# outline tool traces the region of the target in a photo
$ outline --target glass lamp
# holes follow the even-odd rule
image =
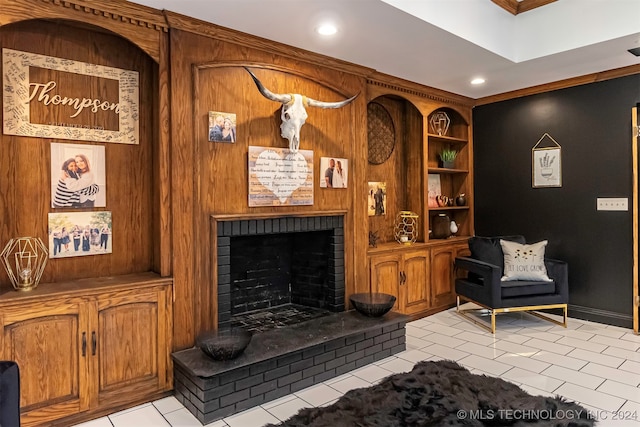
[[[11,238],[4,248],[0,256],[14,289],[24,291],[35,289],[38,285],[47,262],[48,258],[48,251],[41,239],[32,237]]]
[[[411,211],[400,211],[396,217],[394,232],[395,239],[400,243],[409,245],[415,242],[418,236],[418,215]]]

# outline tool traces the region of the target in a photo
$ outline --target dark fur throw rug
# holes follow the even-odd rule
[[[324,407],[302,409],[294,416],[278,425],[282,427],[312,426],[317,427],[412,427],[441,426],[586,427],[596,424],[585,408],[557,397],[531,396],[515,385],[497,378],[471,374],[468,370],[452,361],[419,362],[411,372],[392,375],[373,386],[349,391],[334,404]]]

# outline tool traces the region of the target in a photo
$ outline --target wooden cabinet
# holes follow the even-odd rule
[[[172,299],[171,279],[162,279],[150,273],[100,279],[85,279],[67,283],[45,284],[28,294],[14,292],[0,296],[0,358],[17,362],[20,368],[21,390],[21,421],[23,426],[45,425],[56,420],[83,413],[90,414],[108,407],[110,411],[171,389],[172,377],[170,370]]]
[[[375,255],[370,257],[370,279],[372,292],[381,292],[394,295],[398,298],[393,309],[406,314],[415,314],[430,309],[430,295],[428,283],[429,271],[429,255],[427,249],[420,250],[400,251],[390,254]]]
[[[440,308],[445,309],[455,303],[455,289],[454,284],[455,278],[454,261],[456,257],[469,255],[468,245],[459,243],[455,245],[442,245],[432,247],[430,260],[432,267],[430,280],[432,304],[433,308]]]

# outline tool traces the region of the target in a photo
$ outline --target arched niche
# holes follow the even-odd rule
[[[168,222],[167,208],[162,208],[160,194],[168,191],[161,178],[163,168],[168,169],[162,160],[162,138],[159,123],[161,99],[158,89],[160,85],[159,66],[149,54],[127,38],[98,26],[67,19],[42,19],[16,20],[11,23],[0,26],[0,47],[8,49],[138,72],[139,137],[136,145],[78,140],[61,134],[57,138],[2,134],[0,138],[0,162],[6,179],[0,180],[0,192],[6,196],[0,206],[0,212],[6,223],[0,230],[0,242],[18,236],[38,236],[47,244],[50,238],[48,214],[66,212],[70,209],[54,209],[51,204],[54,165],[51,160],[51,143],[103,145],[105,150],[106,207],[93,209],[111,211],[113,224],[112,231],[113,252],[107,256],[79,256],[48,263],[42,279],[42,283],[86,278],[168,270],[170,263],[162,261],[160,246],[166,246],[162,225]],[[78,74],[48,71],[41,67],[30,67],[43,75],[48,73],[63,82],[71,95],[90,98],[101,98],[97,94],[110,94],[109,99],[118,99],[118,84],[112,89],[108,79],[89,79]],[[29,119],[51,126],[59,126],[61,122],[72,123],[69,114],[60,109],[50,109],[40,103],[31,103]],[[73,123],[75,127],[90,125],[93,118],[81,123]]]
[[[0,10],[0,28],[5,25],[33,19],[52,20],[70,20],[78,26],[87,25],[94,29],[98,28],[115,33],[128,40],[145,52],[158,63],[162,62],[166,43],[166,35],[168,28],[165,18],[161,11],[124,1],[114,0],[107,2],[101,2],[89,0],[77,1],[44,1],[3,0]]]
[[[367,207],[369,218],[369,230],[378,234],[380,242],[394,241],[393,233],[395,217],[399,211],[408,210],[417,213],[421,218],[424,214],[423,191],[424,182],[423,178],[424,124],[423,115],[413,103],[399,95],[381,95],[369,101],[367,111],[368,151],[367,178],[368,182]],[[384,215],[376,215],[376,210],[371,208],[371,189],[376,193],[378,187],[383,188],[385,194],[386,204]],[[420,235],[419,240],[423,241],[424,235]]]

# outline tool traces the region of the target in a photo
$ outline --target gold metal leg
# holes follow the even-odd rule
[[[495,316],[495,310],[491,310],[491,330],[492,334],[495,334],[496,321]]]
[[[496,322],[495,317],[498,313],[522,311],[526,311],[533,315],[550,322],[567,328],[568,312],[568,304],[556,304],[532,306],[515,307],[494,309],[486,306],[463,296],[457,295],[456,298],[457,313],[479,326],[494,334],[496,329]],[[491,316],[490,325],[485,322],[480,321],[468,314],[470,312],[480,310],[475,308],[471,309],[461,309],[460,306],[461,300],[473,303],[489,311]],[[552,309],[556,309],[560,307],[563,311],[563,320],[562,322],[534,310]]]

